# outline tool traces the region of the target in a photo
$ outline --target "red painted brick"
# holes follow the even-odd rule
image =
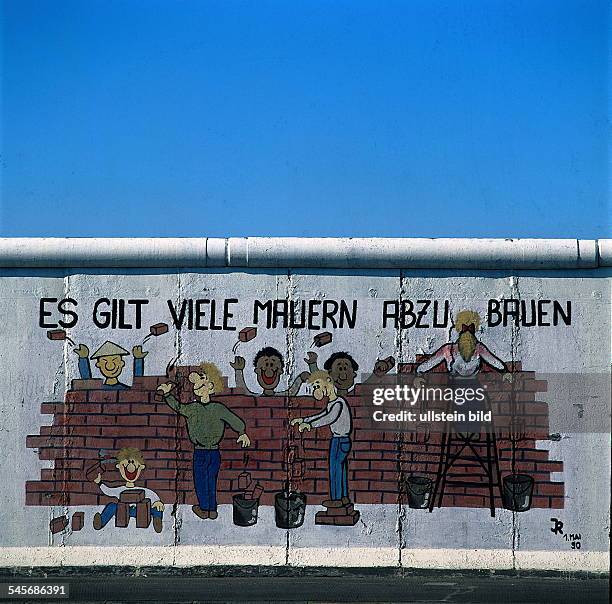
[[[90,403],[89,402],[85,404],[78,404],[78,413],[93,414],[98,415],[104,413],[112,413],[112,411],[104,409],[102,404]]]
[[[271,407],[275,408],[280,411],[286,412],[287,406],[287,402],[284,397],[270,396],[271,397],[263,396],[258,396],[256,402],[256,406],[259,408]],[[232,407],[240,407],[240,403],[237,401],[235,405],[232,405]]]
[[[155,450],[174,450],[176,447],[176,440],[168,438],[146,438],[146,449]]]
[[[563,497],[564,495],[564,483],[560,482],[554,482],[550,483],[536,483],[534,486],[534,493],[538,495],[545,495]]]
[[[149,401],[148,393],[138,390],[125,390],[118,392],[118,402],[121,403],[148,403]]]
[[[158,427],[156,428],[155,429],[155,434],[156,436],[167,437],[176,437],[177,435],[177,428],[175,427]]]
[[[378,504],[382,503],[383,499],[383,493],[378,492],[364,491],[354,491],[349,484],[349,492],[353,494],[353,499],[355,503],[372,504]]]
[[[48,505],[41,501],[40,493],[30,492],[26,491],[25,504],[27,506],[31,506]]]
[[[144,414],[150,415],[155,412],[160,414],[160,412],[155,410],[150,404],[135,403],[131,403],[128,408],[124,407],[123,413]],[[166,406],[167,411],[165,414],[169,416],[176,416],[176,413]]]
[[[52,437],[47,437],[35,435],[27,435],[26,438],[26,447],[31,448],[41,448],[48,447],[52,441]]]
[[[41,414],[62,414],[65,408],[65,405],[61,403],[41,403]]]
[[[87,391],[82,390],[78,391],[72,390],[66,392],[65,397],[65,403],[83,403],[87,402],[88,396]]]
[[[94,436],[99,436],[106,427],[95,426],[85,425],[80,426],[76,426],[72,427],[72,434],[75,435],[87,437]],[[88,445],[89,443],[89,439],[87,439]]]
[[[97,390],[103,388],[103,380],[97,378],[95,379],[73,379],[71,385],[73,390]]]
[[[181,417],[177,414],[170,415],[164,414],[164,415],[156,413],[148,416],[137,416],[140,417],[145,417],[148,421],[149,425],[154,426],[159,426],[163,427],[165,426],[176,427],[179,423]]]
[[[167,382],[169,380],[164,376],[145,376],[141,377],[133,377],[132,389],[135,389],[151,391],[155,391],[159,384]]]
[[[114,390],[93,390],[89,391],[88,402],[95,403],[116,403],[118,396],[118,391]]]
[[[49,526],[50,532],[54,534],[62,531],[66,528],[68,524],[68,520],[66,516],[62,514],[62,516],[55,518],[51,519]]]
[[[74,531],[81,531],[84,526],[84,512],[73,512],[71,519],[71,529]]]

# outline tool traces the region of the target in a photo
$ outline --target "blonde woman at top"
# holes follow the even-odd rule
[[[476,335],[482,320],[477,312],[469,310],[462,310],[457,314],[453,328],[458,332],[459,336],[455,342],[449,342],[440,347],[430,358],[419,364],[416,370],[417,374],[424,374],[444,362],[448,372],[453,376],[470,378],[480,372],[483,362],[498,371],[503,373],[505,380],[510,381],[512,377],[503,361],[491,352],[483,343],[479,341]],[[419,381],[422,383],[422,377]]]

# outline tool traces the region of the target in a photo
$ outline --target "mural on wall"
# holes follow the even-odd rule
[[[53,468],[42,468],[39,480],[26,481],[26,506],[101,506],[90,521],[98,531],[114,520],[114,527],[150,528],[161,533],[166,505],[188,504],[197,518],[211,522],[219,518],[219,504],[232,503],[232,523],[246,528],[257,523],[259,505],[274,506],[276,525],[283,530],[303,526],[307,504],[320,507],[314,517],[315,524],[352,527],[360,520],[359,504],[404,504],[428,514],[440,507],[488,508],[492,517],[500,507],[521,513],[533,508],[564,508],[564,483],[551,480],[551,473],[563,471],[563,462],[549,460],[549,451],[538,448],[536,440],[548,438],[548,404],[535,399],[547,386],[518,362],[503,361],[479,339],[482,316],[473,310],[462,310],[451,320],[446,309],[437,320],[458,334],[430,355],[412,354],[413,362],[397,362],[392,354],[377,360],[370,373],[360,378],[358,362],[349,351],[330,351],[320,370],[319,353],[311,350],[295,357],[303,359],[304,367],[286,389],[279,387],[287,368],[282,352],[264,342],[267,329],[291,325],[289,310],[255,300],[255,315],[266,325],[242,327],[233,350],[228,347],[227,367],[204,360],[197,366],[168,365],[166,375],[145,375],[146,340],[169,332],[169,325],[158,321],[142,343],[132,347],[133,374],[131,386],[123,375],[130,351],[108,339],[91,354],[85,344],[75,345],[65,331],[76,324],[76,318],[50,325],[41,308],[40,323],[50,339],[70,342],[77,358],[80,378],[73,380],[63,402],[42,402],[41,413],[52,416],[51,425],[41,425],[39,434],[27,436],[27,447],[37,449],[39,459],[53,461]],[[428,379],[468,389],[486,383],[487,395],[481,400],[461,403],[462,410],[480,418],[490,411],[509,420],[501,426],[486,425],[480,420],[454,423],[441,430],[401,430],[373,424],[372,387],[399,380],[421,389]],[[186,301],[179,309],[168,302],[175,329],[197,327],[198,320]],[[337,327],[341,320],[355,328],[357,306],[342,302],[326,311]],[[383,325],[401,324],[413,313],[415,325],[424,315],[384,303]],[[305,317],[300,326],[314,332],[312,347],[320,349],[333,343],[333,334]],[[236,354],[239,345],[256,339],[260,343],[252,359],[252,387],[245,358]],[[513,322],[519,316],[489,303],[487,321]],[[554,302],[559,324],[571,322],[570,306]],[[84,524],[80,512],[73,512],[73,527]],[[52,520],[52,530],[62,530],[68,522]],[[234,332],[228,314],[219,323]],[[90,361],[94,361],[101,378],[93,377]],[[175,353],[169,344],[168,358]]]
[[[127,527],[131,517],[135,518],[137,528],[148,528],[152,519],[154,530],[159,534],[162,530],[164,505],[157,494],[152,490],[136,484],[142,472],[146,467],[143,456],[139,449],[130,447],[120,449],[116,456],[116,466],[122,479],[121,483],[114,486],[102,480],[102,472],[98,471],[92,482],[99,485],[101,493],[115,500],[106,504],[101,513],[95,513],[93,520],[93,529],[100,530],[114,517],[116,527]]]
[[[527,474],[511,474],[505,478],[505,488],[511,492],[505,500],[502,490],[502,480],[499,459],[499,449],[494,426],[475,422],[456,423],[441,435],[439,463],[434,482],[410,477],[407,484],[422,497],[419,507],[427,506],[431,512],[437,499],[439,508],[442,504],[446,488],[453,484],[467,488],[488,489],[488,500],[491,516],[495,517],[496,497],[501,497],[505,507],[514,511],[526,511],[531,506],[533,479]],[[492,353],[476,336],[481,322],[480,315],[474,311],[464,310],[458,313],[454,323],[454,328],[458,334],[457,339],[443,345],[428,358],[417,365],[415,371],[420,376],[442,365],[451,378],[453,383],[463,388],[477,388],[480,384],[477,377],[484,366],[502,373],[504,381],[512,383],[513,375],[504,362]],[[485,395],[482,400],[475,400],[462,404],[462,412],[485,413],[491,411],[490,398]],[[474,460],[479,467],[463,472],[463,478],[453,483],[452,472],[454,466],[466,460]],[[423,381],[423,377],[417,377],[413,383],[419,386]],[[519,485],[518,494],[520,502],[516,501],[515,485]],[[446,411],[452,411],[450,407],[455,401],[450,401]],[[480,446],[484,441],[484,450]]]
[[[182,403],[171,393],[176,384],[169,382],[159,385],[157,390],[161,392],[163,399],[171,409],[185,418],[189,438],[194,447],[193,466],[194,487],[198,501],[197,505],[192,506],[193,511],[199,518],[215,520],[218,516],[217,507],[217,483],[221,462],[219,447],[227,425],[240,436],[235,440],[243,447],[249,447],[251,442],[246,432],[246,425],[244,421],[221,402],[211,400],[211,396],[223,393],[224,386],[220,370],[212,363],[203,363],[197,370],[189,373],[188,380],[192,384],[195,400],[186,404]]]

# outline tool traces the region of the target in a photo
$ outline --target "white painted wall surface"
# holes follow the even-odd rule
[[[73,298],[78,301],[79,322],[67,332],[76,343],[86,342],[91,351],[108,339],[129,350],[144,339],[151,324],[162,321],[171,325],[169,334],[148,340],[145,375],[163,375],[169,360],[177,357],[179,365],[194,365],[204,360],[215,362],[234,385],[230,363],[237,332],[176,330],[171,324],[167,301],[189,298],[238,298],[233,321],[239,329],[252,324],[252,306],[254,299],[341,299],[358,301],[358,321],[355,329],[332,329],[333,343],[318,351],[322,362],[333,351],[348,350],[366,371],[380,358],[393,355],[398,362],[414,362],[416,354],[431,353],[447,340],[449,329],[398,329],[381,327],[381,301],[389,299],[450,300],[453,317],[463,307],[478,311],[484,319],[478,337],[501,358],[522,361],[523,369],[545,374],[610,374],[610,269],[515,270],[433,269],[310,269],[298,268],[103,269],[4,268],[0,273],[0,312],[2,327],[0,402],[1,491],[0,566],[111,565],[277,565],[398,566],[426,568],[460,568],[580,570],[605,571],[608,567],[610,508],[610,427],[598,433],[562,433],[560,441],[542,440],[538,446],[565,465],[557,479],[565,483],[564,509],[533,508],[523,514],[500,509],[492,519],[487,508],[445,507],[429,512],[398,504],[358,504],[362,519],[353,527],[315,526],[314,515],[321,506],[308,506],[304,526],[287,532],[274,526],[272,506],[261,506],[257,525],[245,528],[232,525],[231,505],[221,505],[217,522],[199,520],[187,505],[179,505],[173,517],[167,507],[163,531],[106,528],[95,532],[91,518],[100,506],[78,506],[73,509],[25,505],[25,481],[39,479],[41,469],[52,467],[25,444],[27,438],[53,419],[40,413],[41,402],[61,401],[72,380],[78,378],[77,358],[68,342],[50,341],[39,324],[39,298]],[[485,320],[488,299],[518,298],[572,301],[572,326],[530,328],[488,327]],[[277,347],[287,359],[283,384],[306,368],[303,359],[316,332],[305,329],[266,329],[260,324],[256,340],[239,345],[239,353],[247,359],[247,380],[253,385],[250,360],[262,345]],[[93,302],[99,298],[148,298],[141,330],[101,330],[92,324],[89,314]],[[51,535],[49,519],[78,510],[85,511],[85,528]],[[580,550],[572,550],[570,544],[551,531],[551,517],[561,518],[567,531],[581,534]],[[552,398],[557,394],[548,392],[552,433],[559,432]],[[131,379],[131,361],[127,363],[125,377]]]

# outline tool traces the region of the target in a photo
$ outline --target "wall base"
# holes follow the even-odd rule
[[[143,568],[147,567],[174,568],[209,567],[279,567],[354,568],[367,569],[376,568],[419,569],[503,571],[542,571],[597,573],[609,572],[609,552],[585,551],[580,552],[491,550],[443,549],[406,549],[400,550],[393,548],[294,548],[288,551],[283,547],[194,546],[112,547],[64,546],[60,547],[13,547],[0,549],[0,568],[15,569],[50,567],[56,568],[123,567]]]

